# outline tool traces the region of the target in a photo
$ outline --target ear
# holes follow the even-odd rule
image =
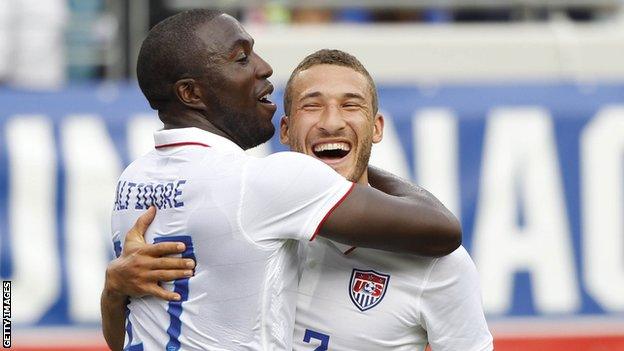
[[[184,78],[186,79],[181,79],[175,82],[173,88],[174,88],[174,92],[179,102],[189,107],[196,109],[205,109],[206,107],[204,103],[201,98],[202,95],[199,86],[194,79],[190,78]]]
[[[384,118],[382,114],[379,113],[378,112],[374,118],[372,141],[374,143],[379,143],[383,138]]]
[[[288,135],[289,125],[289,117],[284,115],[281,119],[280,122],[280,142],[284,145],[289,145],[289,139]]]

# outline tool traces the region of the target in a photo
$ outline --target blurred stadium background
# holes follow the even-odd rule
[[[134,67],[140,44],[150,26],[178,11],[196,7],[219,8],[239,18],[256,40],[256,51],[274,67],[275,99],[281,108],[282,89],[292,69],[306,55],[320,48],[340,48],[360,58],[377,82],[387,123],[384,142],[374,148],[372,162],[413,180],[434,192],[463,222],[465,242],[480,272],[485,307],[497,350],[624,350],[624,2],[620,0],[317,0],[215,1],[201,0],[0,0],[0,275],[13,283],[13,348],[17,350],[105,350],[99,330],[99,297],[106,263],[110,259],[109,222],[116,177],[127,163],[152,147],[151,132],[161,126],[134,83]],[[252,152],[264,154],[284,149],[275,138]]]

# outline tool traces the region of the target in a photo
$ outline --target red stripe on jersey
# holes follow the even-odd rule
[[[329,216],[346,198],[353,190],[355,186],[355,183],[352,183],[351,186],[348,191],[344,194],[340,200],[336,202],[332,208],[328,211],[319,224],[316,229],[313,235],[310,239],[309,241],[312,241],[316,237],[320,230],[320,229]]]
[[[198,142],[180,142],[176,143],[166,144],[160,145],[156,145],[155,147],[156,149],[170,147],[176,147],[181,146],[194,145],[206,147],[210,147],[210,145]]]

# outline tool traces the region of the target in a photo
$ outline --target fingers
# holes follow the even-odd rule
[[[161,243],[149,245],[142,248],[142,252],[147,255],[154,257],[160,257],[168,255],[177,254],[181,253],[185,251],[185,244],[180,242],[163,242]]]
[[[147,273],[144,278],[150,281],[167,282],[179,279],[188,278],[193,275],[193,270],[154,270]]]
[[[133,268],[129,269],[129,267],[122,265],[108,266],[106,277],[105,288],[109,293],[123,298],[128,297],[140,297],[150,295],[169,300],[176,300],[175,295],[172,291],[168,291],[162,288],[158,283],[165,282],[169,282],[180,279],[188,278],[192,277],[194,273],[192,269],[161,269],[149,270]]]
[[[193,259],[172,258],[167,257],[163,258],[158,258],[154,259],[149,262],[149,269],[154,270],[161,269],[159,270],[168,269],[192,269],[195,267],[195,263]]]
[[[148,295],[154,296],[161,299],[169,301],[179,301],[181,298],[179,294],[171,291],[169,291],[157,285],[154,285],[147,292]]]
[[[137,220],[135,224],[136,229],[140,231],[140,232],[144,234],[147,229],[152,222],[155,217],[156,213],[156,207],[154,206],[150,206],[147,211],[140,216]]]
[[[139,216],[134,225],[127,234],[125,239],[125,243],[128,243],[130,241],[134,241],[145,242],[144,237],[145,233],[155,217],[156,212],[156,208],[152,205],[149,209],[140,216]]]

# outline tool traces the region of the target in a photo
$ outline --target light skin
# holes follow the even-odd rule
[[[369,84],[364,75],[347,67],[323,64],[313,66],[306,70],[299,72],[292,82],[292,96],[291,115],[282,117],[280,124],[280,141],[284,144],[289,145],[291,150],[307,154],[324,162],[350,181],[365,185],[369,184],[367,168],[372,144],[382,141],[384,120],[382,114],[374,112]],[[339,143],[343,151],[335,155],[321,151],[324,147],[335,148]]]
[[[371,84],[363,74],[349,67],[326,64],[319,64],[299,72],[291,81],[292,102],[290,108],[290,116],[283,116],[280,122],[280,141],[294,151],[304,153],[320,160],[351,181],[365,186],[369,185],[385,193],[397,196],[423,200],[440,209],[445,208],[435,197],[424,189],[403,180],[386,171],[368,165],[373,144],[379,143],[383,137],[384,117],[373,104],[372,89]],[[342,153],[329,153],[320,151],[327,145],[334,148],[341,143],[346,144]]]
[[[297,103],[305,102],[293,115],[295,124],[300,122],[309,129],[305,135],[294,132],[301,128],[286,125],[285,137],[304,150],[314,149],[320,143],[335,142],[350,149],[346,157],[332,160],[336,169],[361,184],[356,184],[349,195],[327,217],[320,229],[319,235],[348,245],[432,256],[446,255],[456,249],[461,242],[461,230],[457,219],[434,198],[409,184],[387,173],[374,171],[375,177],[365,172],[370,150],[365,144],[381,140],[384,119],[379,115],[371,116],[370,96],[366,92],[361,77],[353,77],[337,72],[350,82],[342,87],[353,92],[338,91],[325,92],[326,86],[316,93],[309,91]],[[209,66],[193,75],[176,81],[172,86],[173,100],[158,111],[167,128],[196,127],[226,137],[245,149],[268,140],[274,131],[271,121],[276,105],[260,98],[273,90],[267,78],[272,74],[272,68],[253,51],[253,41],[236,20],[226,15],[220,15],[197,31],[197,37],[206,42],[207,52],[198,54],[214,57]],[[169,300],[179,300],[179,296],[160,287],[158,282],[188,277],[187,262],[171,260],[157,261],[165,256],[184,251],[176,243],[160,244],[160,249],[152,251],[137,232],[144,232],[154,215],[149,212],[139,217],[139,224],[126,236],[121,257],[108,264],[101,302],[103,330],[109,347],[114,350],[123,349],[124,323],[124,309],[129,297],[153,295]],[[318,104],[323,101],[328,102],[319,110],[310,104]],[[371,184],[379,190],[366,186],[369,175]],[[310,75],[310,80],[320,82],[318,77]],[[319,118],[318,123],[302,123]],[[148,270],[162,271],[156,274],[148,274]]]

